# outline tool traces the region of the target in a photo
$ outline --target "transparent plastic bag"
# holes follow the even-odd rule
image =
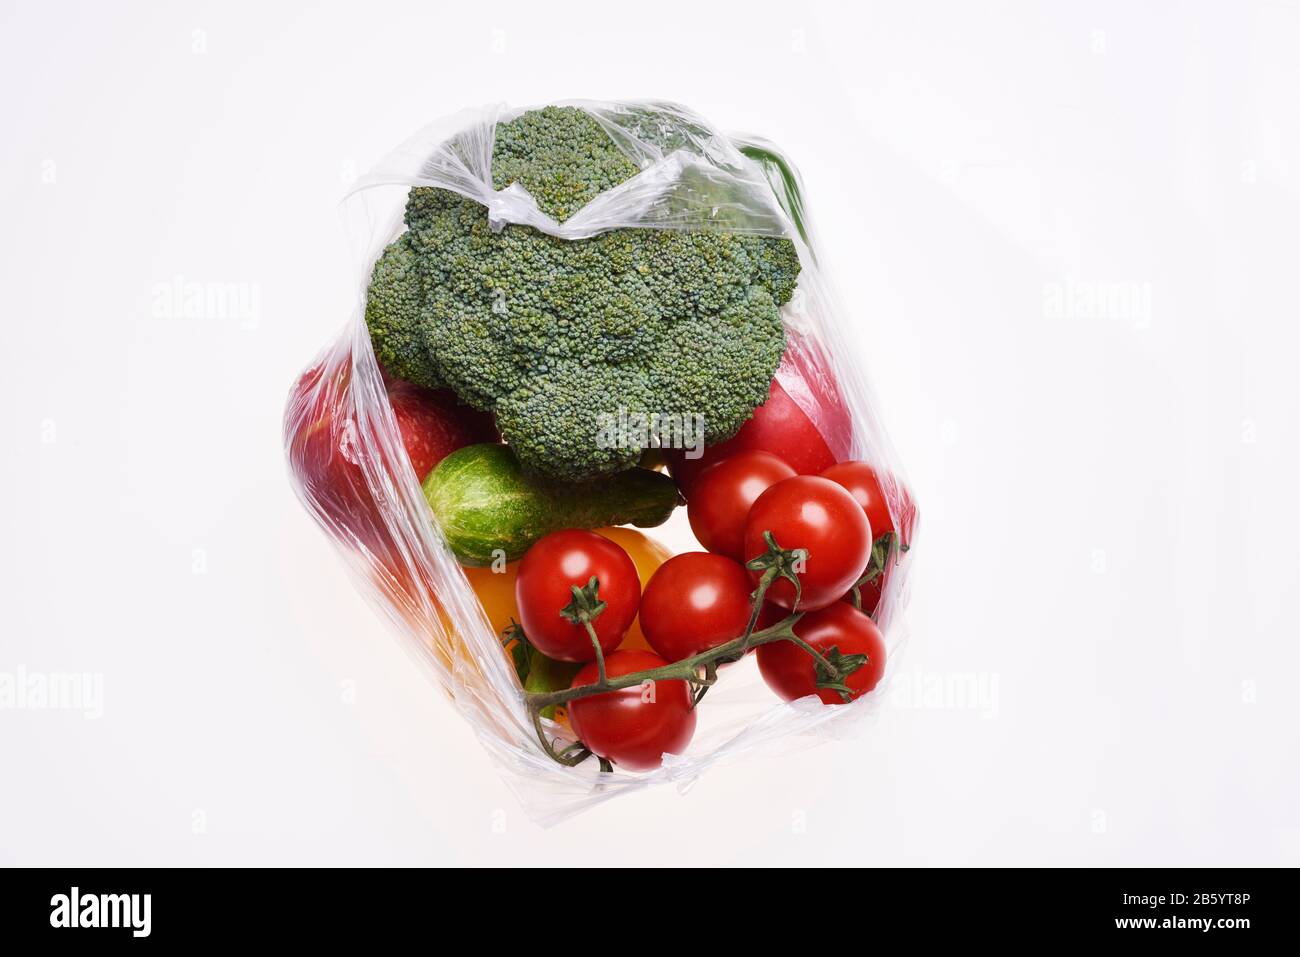
[[[909,557],[901,551],[891,555],[876,615],[888,646],[886,678],[873,692],[848,704],[827,707],[814,698],[784,704],[766,689],[751,659],[732,664],[701,705],[697,731],[684,755],[664,755],[663,766],[651,772],[601,773],[596,760],[566,768],[548,757],[538,742],[517,672],[462,569],[445,544],[403,447],[364,317],[366,291],[376,259],[403,230],[402,213],[409,187],[435,185],[483,204],[494,227],[519,223],[569,241],[620,228],[708,229],[787,238],[794,241],[802,266],[794,296],[781,310],[788,346],[775,378],[816,427],[838,461],[865,460],[874,466],[902,543],[915,544],[917,510],[881,421],[869,385],[848,343],[863,321],[841,306],[821,268],[797,172],[773,145],[756,138],[722,134],[688,109],[669,104],[568,101],[593,115],[641,172],[599,195],[560,224],[544,214],[524,188],[492,189],[491,161],[497,125],[525,111],[498,106],[463,113],[423,129],[359,181],[344,203],[345,220],[358,257],[357,298],[348,328],[302,375],[291,392],[284,419],[285,444],[294,486],[304,505],[340,548],[362,587],[472,725],[531,819],[547,825],[626,791],[672,781],[683,789],[714,764],[842,736],[878,708],[903,639]],[[566,729],[546,721],[547,734],[563,740]],[[670,521],[685,523],[684,507]]]

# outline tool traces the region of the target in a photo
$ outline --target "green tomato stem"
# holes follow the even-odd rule
[[[606,665],[602,646],[590,620],[585,620],[584,624],[589,637],[593,645],[595,653],[598,672],[598,685],[603,685],[607,684]]]

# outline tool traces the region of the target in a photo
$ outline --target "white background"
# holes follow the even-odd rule
[[[436,863],[1300,864],[1297,437],[1300,226],[1300,3],[1277,3],[820,3],[519,5],[179,3],[82,5],[4,2],[0,18],[0,271],[4,294],[0,670],[102,674],[104,713],[0,709],[0,862],[33,864]],[[684,797],[665,789],[619,799],[548,831],[529,824],[468,729],[399,648],[290,492],[279,442],[287,386],[347,319],[357,282],[336,206],[350,179],[427,121],[484,102],[530,103],[573,97],[679,99],[725,127],[767,134],[799,162],[829,265],[858,324],[856,339],[922,508],[906,659],[883,717],[856,740],[712,772]],[[242,284],[259,298],[251,317],[160,318],[158,289],[180,281]],[[974,676],[986,693],[972,702],[930,692]]]

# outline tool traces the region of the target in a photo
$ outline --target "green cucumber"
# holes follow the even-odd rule
[[[659,472],[637,467],[606,478],[578,484],[549,482],[526,474],[508,445],[480,444],[462,448],[445,457],[425,479],[422,491],[455,557],[464,565],[487,566],[496,559],[517,560],[533,543],[550,532],[566,528],[593,528],[629,524],[647,528],[663,524],[681,501],[673,479]]]

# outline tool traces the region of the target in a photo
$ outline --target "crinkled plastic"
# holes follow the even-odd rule
[[[548,825],[619,794],[671,781],[683,790],[710,767],[741,758],[804,746],[854,730],[878,709],[902,646],[910,553],[891,562],[876,615],[889,649],[885,682],[852,704],[825,706],[813,698],[784,704],[767,689],[750,659],[729,667],[701,705],[697,732],[685,754],[665,756],[662,768],[646,773],[601,773],[595,760],[567,768],[548,758],[536,740],[519,679],[463,571],[445,545],[404,450],[364,319],[364,298],[375,259],[401,232],[405,195],[411,186],[435,186],[455,191],[486,206],[492,224],[522,224],[574,241],[616,228],[713,229],[792,239],[803,263],[794,297],[782,310],[789,344],[776,378],[816,426],[838,460],[863,459],[876,466],[895,526],[909,546],[915,543],[917,509],[851,340],[860,340],[867,318],[842,307],[822,270],[797,171],[771,143],[750,137],[723,134],[688,109],[666,103],[569,101],[594,115],[641,172],[600,195],[561,224],[547,217],[519,184],[497,192],[492,188],[491,159],[496,126],[524,111],[498,106],[469,111],[424,128],[360,180],[344,202],[345,221],[357,255],[357,298],[347,330],[316,359],[293,387],[284,417],[285,444],[295,488],[304,505],[340,548],[363,588],[472,726],[530,817]],[[549,733],[562,738],[566,729],[548,722]],[[685,522],[684,508],[671,521]]]

